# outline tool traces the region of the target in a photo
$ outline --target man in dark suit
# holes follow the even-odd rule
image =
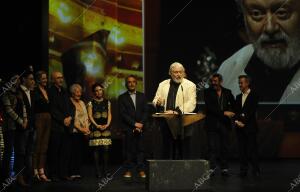
[[[124,175],[125,178],[131,178],[132,174],[131,174],[133,167],[133,159],[136,158],[137,160],[137,168],[139,172],[139,176],[142,178],[146,177],[144,170],[144,148],[142,142],[144,129],[147,118],[147,101],[145,96],[143,93],[136,91],[137,80],[135,76],[129,75],[125,80],[126,87],[128,91],[119,96],[118,101],[119,109],[119,113],[121,117],[122,125],[125,132],[125,142],[126,160],[125,165],[126,171]]]
[[[259,99],[257,94],[249,87],[250,83],[249,77],[245,75],[241,75],[239,78],[239,86],[242,93],[237,96],[236,101],[236,106],[235,113],[236,111],[235,121],[236,127],[239,146],[240,162],[240,176],[243,177],[247,176],[248,164],[249,160],[252,167],[254,176],[259,176],[260,172],[258,160],[257,145],[256,137],[258,128],[256,118],[256,112],[258,104]]]
[[[211,87],[204,91],[204,98],[206,110],[206,114],[205,127],[207,132],[208,140],[209,154],[210,168],[215,169],[217,165],[217,160],[219,157],[220,163],[221,172],[223,176],[229,176],[228,169],[228,155],[229,139],[231,128],[231,122],[230,118],[234,116],[233,109],[234,111],[234,97],[229,89],[227,89],[221,86],[223,80],[221,74],[214,74],[211,78]]]
[[[15,152],[15,156],[14,169],[17,175],[17,183],[22,186],[26,187],[31,181],[33,175],[32,160],[33,151],[35,134],[34,125],[34,106],[33,91],[35,83],[33,74],[31,71],[27,71],[22,74],[21,79],[21,84],[18,91],[21,98],[25,106],[27,123],[26,126],[17,126],[15,134],[15,144],[14,148]]]
[[[71,124],[72,120],[69,95],[63,86],[64,79],[62,73],[56,71],[52,73],[52,80],[53,84],[49,90],[49,95],[51,118],[51,132],[49,142],[49,151],[48,149],[49,157],[49,168],[51,179],[54,181],[58,181],[59,177],[64,180],[73,180],[69,175],[68,164],[70,163],[71,155]]]

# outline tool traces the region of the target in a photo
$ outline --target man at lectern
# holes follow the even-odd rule
[[[196,85],[192,82],[186,79],[185,69],[182,64],[176,62],[171,64],[169,70],[170,79],[165,80],[160,83],[153,101],[154,105],[163,112],[169,114],[179,115],[192,112],[195,110],[196,104]],[[189,150],[189,137],[186,137],[183,141],[182,139],[184,136],[182,131],[178,132],[176,136],[172,135],[171,131],[169,130],[173,128],[168,126],[165,120],[162,120],[160,123],[161,130],[163,138],[163,159],[183,159],[183,150]],[[183,147],[186,148],[188,149],[183,149]]]

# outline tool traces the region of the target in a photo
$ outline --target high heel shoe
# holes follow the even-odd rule
[[[40,177],[40,181],[47,182],[51,182],[51,179],[47,178],[47,176],[43,173],[44,174],[40,174],[39,177]]]
[[[46,182],[50,182],[51,180],[47,178],[47,177],[44,172],[44,170],[39,170],[39,175],[38,173],[40,181]]]
[[[34,173],[33,180],[37,182],[41,181],[41,179],[38,173],[36,173],[35,175]]]

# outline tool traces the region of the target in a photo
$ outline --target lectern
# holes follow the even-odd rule
[[[205,114],[201,113],[193,113],[175,114],[160,113],[156,113],[152,115],[155,118],[165,118],[172,134],[173,138],[176,139],[178,134],[179,135],[184,136],[184,127],[185,127],[192,124],[205,118]]]

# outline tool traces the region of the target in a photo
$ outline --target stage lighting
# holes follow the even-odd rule
[[[121,35],[121,31],[116,27],[112,27],[111,32],[110,39],[115,43],[113,44],[119,45],[123,44],[125,40],[125,38],[120,36]]]
[[[72,17],[70,15],[70,8],[66,3],[62,2],[59,5],[58,9],[57,7],[57,13],[60,21],[64,23],[70,23],[72,19]]]

